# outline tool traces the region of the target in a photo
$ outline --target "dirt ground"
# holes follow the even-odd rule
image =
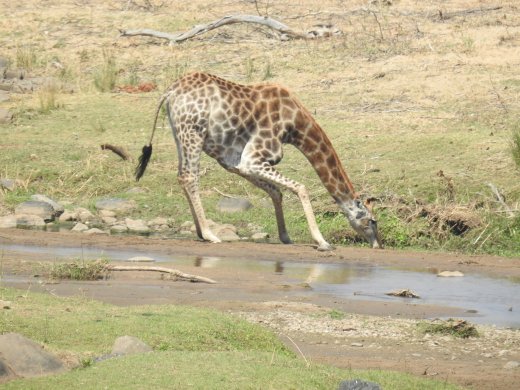
[[[520,360],[520,330],[478,326],[479,338],[462,339],[440,335],[424,335],[417,330],[418,319],[463,315],[462,311],[456,308],[399,302],[358,301],[309,293],[309,287],[274,271],[260,274],[254,269],[203,266],[206,260],[211,265],[211,259],[241,259],[291,262],[332,263],[346,262],[385,265],[412,269],[429,267],[440,270],[457,270],[467,273],[479,273],[500,277],[520,277],[520,259],[449,254],[421,253],[341,247],[331,253],[319,253],[312,246],[298,245],[262,244],[246,242],[210,244],[189,240],[170,240],[140,237],[91,236],[76,234],[3,229],[0,233],[4,285],[61,295],[81,295],[119,305],[164,304],[181,304],[218,309],[273,329],[287,345],[306,360],[349,368],[398,370],[460,384],[475,389],[514,389],[520,382],[520,368],[509,368]],[[211,278],[219,282],[214,285],[163,280],[157,273],[139,272],[113,273],[110,279],[93,282],[55,282],[43,277],[35,277],[44,262],[59,261],[51,252],[19,252],[18,246],[99,248],[153,256],[171,256],[196,259],[182,265],[181,271]],[[160,266],[181,267],[162,261]]]

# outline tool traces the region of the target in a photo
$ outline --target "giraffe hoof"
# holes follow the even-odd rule
[[[325,242],[326,243],[321,243],[317,248],[318,251],[331,251],[335,249],[335,247],[334,246],[330,244]]]

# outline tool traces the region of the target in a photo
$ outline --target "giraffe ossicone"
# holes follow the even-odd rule
[[[136,171],[137,181],[143,175],[151,155],[153,138],[160,109],[164,104],[177,148],[179,161],[178,168],[178,180],[184,191],[189,204],[199,238],[213,242],[221,242],[209,229],[199,192],[199,164],[202,151],[212,157],[224,168],[243,177],[269,194],[273,202],[280,241],[284,243],[291,243],[286,227],[282,205],[282,189],[288,189],[297,195],[302,204],[312,237],[318,245],[317,250],[330,250],[334,248],[322,237],[305,186],[279,173],[274,167],[283,157],[283,144],[291,144],[302,152],[314,168],[323,184],[346,216],[354,230],[369,242],[373,248],[383,248],[370,202],[361,202],[328,137],[305,107],[282,86],[270,84],[241,85],[210,74],[195,72],[178,79],[161,97],[156,111],[152,134],[148,145],[144,147]]]

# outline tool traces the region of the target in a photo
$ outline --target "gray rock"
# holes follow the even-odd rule
[[[7,109],[3,108],[0,107],[0,124],[7,124],[11,122],[13,117],[12,113]]]
[[[102,222],[107,225],[113,225],[117,223],[117,219],[114,217],[102,217]]]
[[[110,232],[113,233],[117,234],[120,233],[124,233],[128,232],[128,230],[127,226],[116,224],[118,225],[112,225],[110,228]]]
[[[97,201],[95,205],[96,209],[101,210],[108,210],[121,213],[127,212],[132,210],[136,208],[136,204],[135,201],[116,198],[109,198],[103,199]]]
[[[16,181],[11,179],[3,178],[4,179],[0,179],[0,187],[1,187],[10,191],[14,190],[16,187]]]
[[[127,355],[132,354],[152,352],[154,350],[145,343],[137,338],[132,336],[123,336],[117,338],[114,343],[111,354],[116,355]]]
[[[270,234],[262,232],[257,232],[259,233],[254,233],[251,237],[252,240],[257,241],[264,241],[268,240]]]
[[[148,234],[150,231],[150,229],[144,221],[139,219],[140,220],[136,220],[129,218],[125,218],[125,223],[129,231],[134,233],[143,234]]]
[[[0,217],[0,228],[16,228],[17,226],[17,217],[14,215],[8,215],[6,216]]]
[[[163,217],[158,217],[153,219],[148,222],[148,226],[155,226],[168,225],[168,219]]]
[[[71,231],[76,232],[83,232],[88,230],[89,228],[88,226],[80,222],[79,222],[75,224],[75,225],[71,230]]]
[[[5,309],[10,309],[12,304],[12,302],[10,301],[0,300],[0,308]]]
[[[54,208],[50,204],[46,202],[38,201],[30,200],[32,201],[27,201],[20,204],[15,208],[15,214],[33,215],[38,216],[42,218],[47,222],[54,220],[56,214]]]
[[[508,361],[504,366],[505,369],[510,369],[508,370],[517,369],[519,366],[520,368],[520,363],[516,361]]]
[[[348,380],[342,381],[339,385],[338,390],[382,390],[380,386],[377,384],[373,382],[364,381],[359,379],[354,379],[356,380]]]
[[[17,227],[24,228],[45,228],[46,224],[44,219],[41,217],[37,215],[23,214],[17,214],[16,217],[16,221]]]
[[[23,80],[26,76],[26,71],[23,69],[7,69],[4,74],[4,79],[8,80],[11,79]]]
[[[219,212],[230,213],[247,211],[249,209],[253,206],[249,200],[242,198],[222,198],[217,205],[217,209]]]
[[[15,376],[15,375],[12,370],[10,370],[7,364],[0,358],[0,377],[1,379],[5,379],[8,377]]]
[[[22,377],[34,377],[49,374],[63,372],[65,369],[62,363],[58,358],[44,350],[41,346],[19,334],[12,333],[0,335],[0,358],[5,366],[9,367],[13,374]]]
[[[57,217],[63,213],[64,212],[64,208],[62,205],[50,198],[45,195],[40,194],[36,194],[31,196],[31,200],[43,202],[48,203],[54,209],[55,213],[55,217]]]

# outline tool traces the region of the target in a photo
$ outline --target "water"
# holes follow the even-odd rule
[[[494,278],[476,274],[467,274],[463,277],[437,277],[435,270],[418,270],[399,269],[367,264],[313,264],[301,262],[261,261],[238,259],[223,259],[216,257],[178,257],[148,252],[114,250],[88,247],[46,247],[15,245],[2,245],[3,250],[21,253],[44,254],[60,258],[80,258],[85,260],[103,258],[122,261],[140,255],[150,256],[159,262],[168,262],[181,266],[186,264],[206,268],[217,267],[224,270],[244,269],[259,274],[280,274],[296,282],[307,283],[313,287],[309,294],[327,294],[334,297],[359,300],[394,301],[401,301],[419,305],[426,304],[455,307],[467,310],[472,322],[478,323],[520,328],[520,282],[503,278]],[[388,296],[387,292],[409,288],[422,299],[413,299]]]

